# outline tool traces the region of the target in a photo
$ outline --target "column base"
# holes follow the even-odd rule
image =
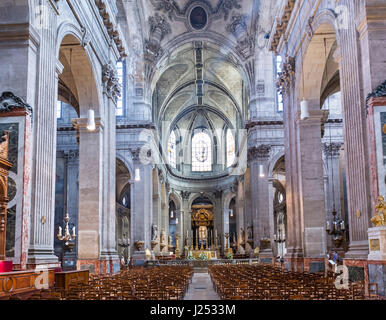
[[[362,241],[354,241],[350,242],[348,251],[345,255],[346,260],[347,259],[352,259],[367,260],[369,252],[369,247],[368,242],[369,241],[366,240]]]
[[[31,269],[35,268],[40,265],[44,265],[48,268],[60,268],[61,266],[60,262],[57,256],[55,255],[53,250],[41,249],[30,249],[28,253],[27,268],[27,269]]]
[[[303,272],[304,270],[304,259],[303,255],[302,250],[301,248],[287,248],[287,252],[284,257],[284,268],[287,270],[298,272]]]

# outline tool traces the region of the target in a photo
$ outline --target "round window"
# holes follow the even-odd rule
[[[206,25],[208,20],[208,17],[206,12],[202,7],[198,6],[199,7],[195,7],[191,12],[190,17],[190,22],[193,28],[197,30],[201,30],[201,29],[205,28]]]

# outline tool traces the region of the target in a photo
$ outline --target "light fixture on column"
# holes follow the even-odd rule
[[[304,120],[309,118],[310,117],[308,101],[306,100],[302,100],[300,105],[301,109],[301,120]]]
[[[87,130],[92,131],[94,131],[96,128],[95,118],[95,114],[94,110],[90,109],[89,111],[88,109],[88,117],[87,126]]]
[[[259,167],[259,176],[260,178],[264,178],[265,176],[264,165],[260,164]]]
[[[170,214],[170,218],[173,219],[174,217],[174,211],[171,211]]]
[[[234,215],[233,210],[234,209],[230,209],[229,212],[231,218],[233,218]]]
[[[70,227],[69,223],[70,219],[68,212],[65,216],[64,221],[64,236],[63,233],[63,228],[59,225],[58,230],[57,238],[59,241],[63,241],[63,245],[65,249],[66,250],[71,252],[75,246],[76,232],[76,228],[74,225],[72,228],[72,235],[70,232]]]
[[[176,219],[176,224],[178,224],[179,223],[178,216]]]
[[[140,169],[138,168],[136,168],[135,171],[135,181],[137,182],[141,181],[140,173]]]

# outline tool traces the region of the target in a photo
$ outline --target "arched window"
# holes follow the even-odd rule
[[[60,119],[62,116],[62,103],[61,101],[57,101],[57,119]]]
[[[116,116],[124,116],[125,87],[125,66],[123,62],[119,61],[117,64],[117,75],[118,73],[119,82],[121,85],[122,90],[121,91],[121,96],[118,98],[117,103]]]
[[[192,139],[192,172],[207,172],[212,171],[212,144],[210,136],[204,132],[195,133]]]
[[[174,168],[176,168],[176,155],[177,157],[176,150],[176,136],[174,131],[172,131],[169,138],[168,147],[168,152],[169,164]]]
[[[230,129],[227,129],[226,138],[227,157],[227,168],[231,167],[233,164],[235,160],[235,139]]]
[[[277,111],[279,112],[283,112],[284,108],[283,95],[279,92],[277,92]],[[282,71],[281,64],[282,66],[282,57],[278,55],[276,58],[276,66],[277,74],[278,78],[279,76]]]

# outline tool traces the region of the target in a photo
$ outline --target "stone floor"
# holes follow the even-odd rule
[[[184,300],[221,300],[215,291],[214,291],[212,282],[209,273],[194,273],[192,281],[186,294]]]

